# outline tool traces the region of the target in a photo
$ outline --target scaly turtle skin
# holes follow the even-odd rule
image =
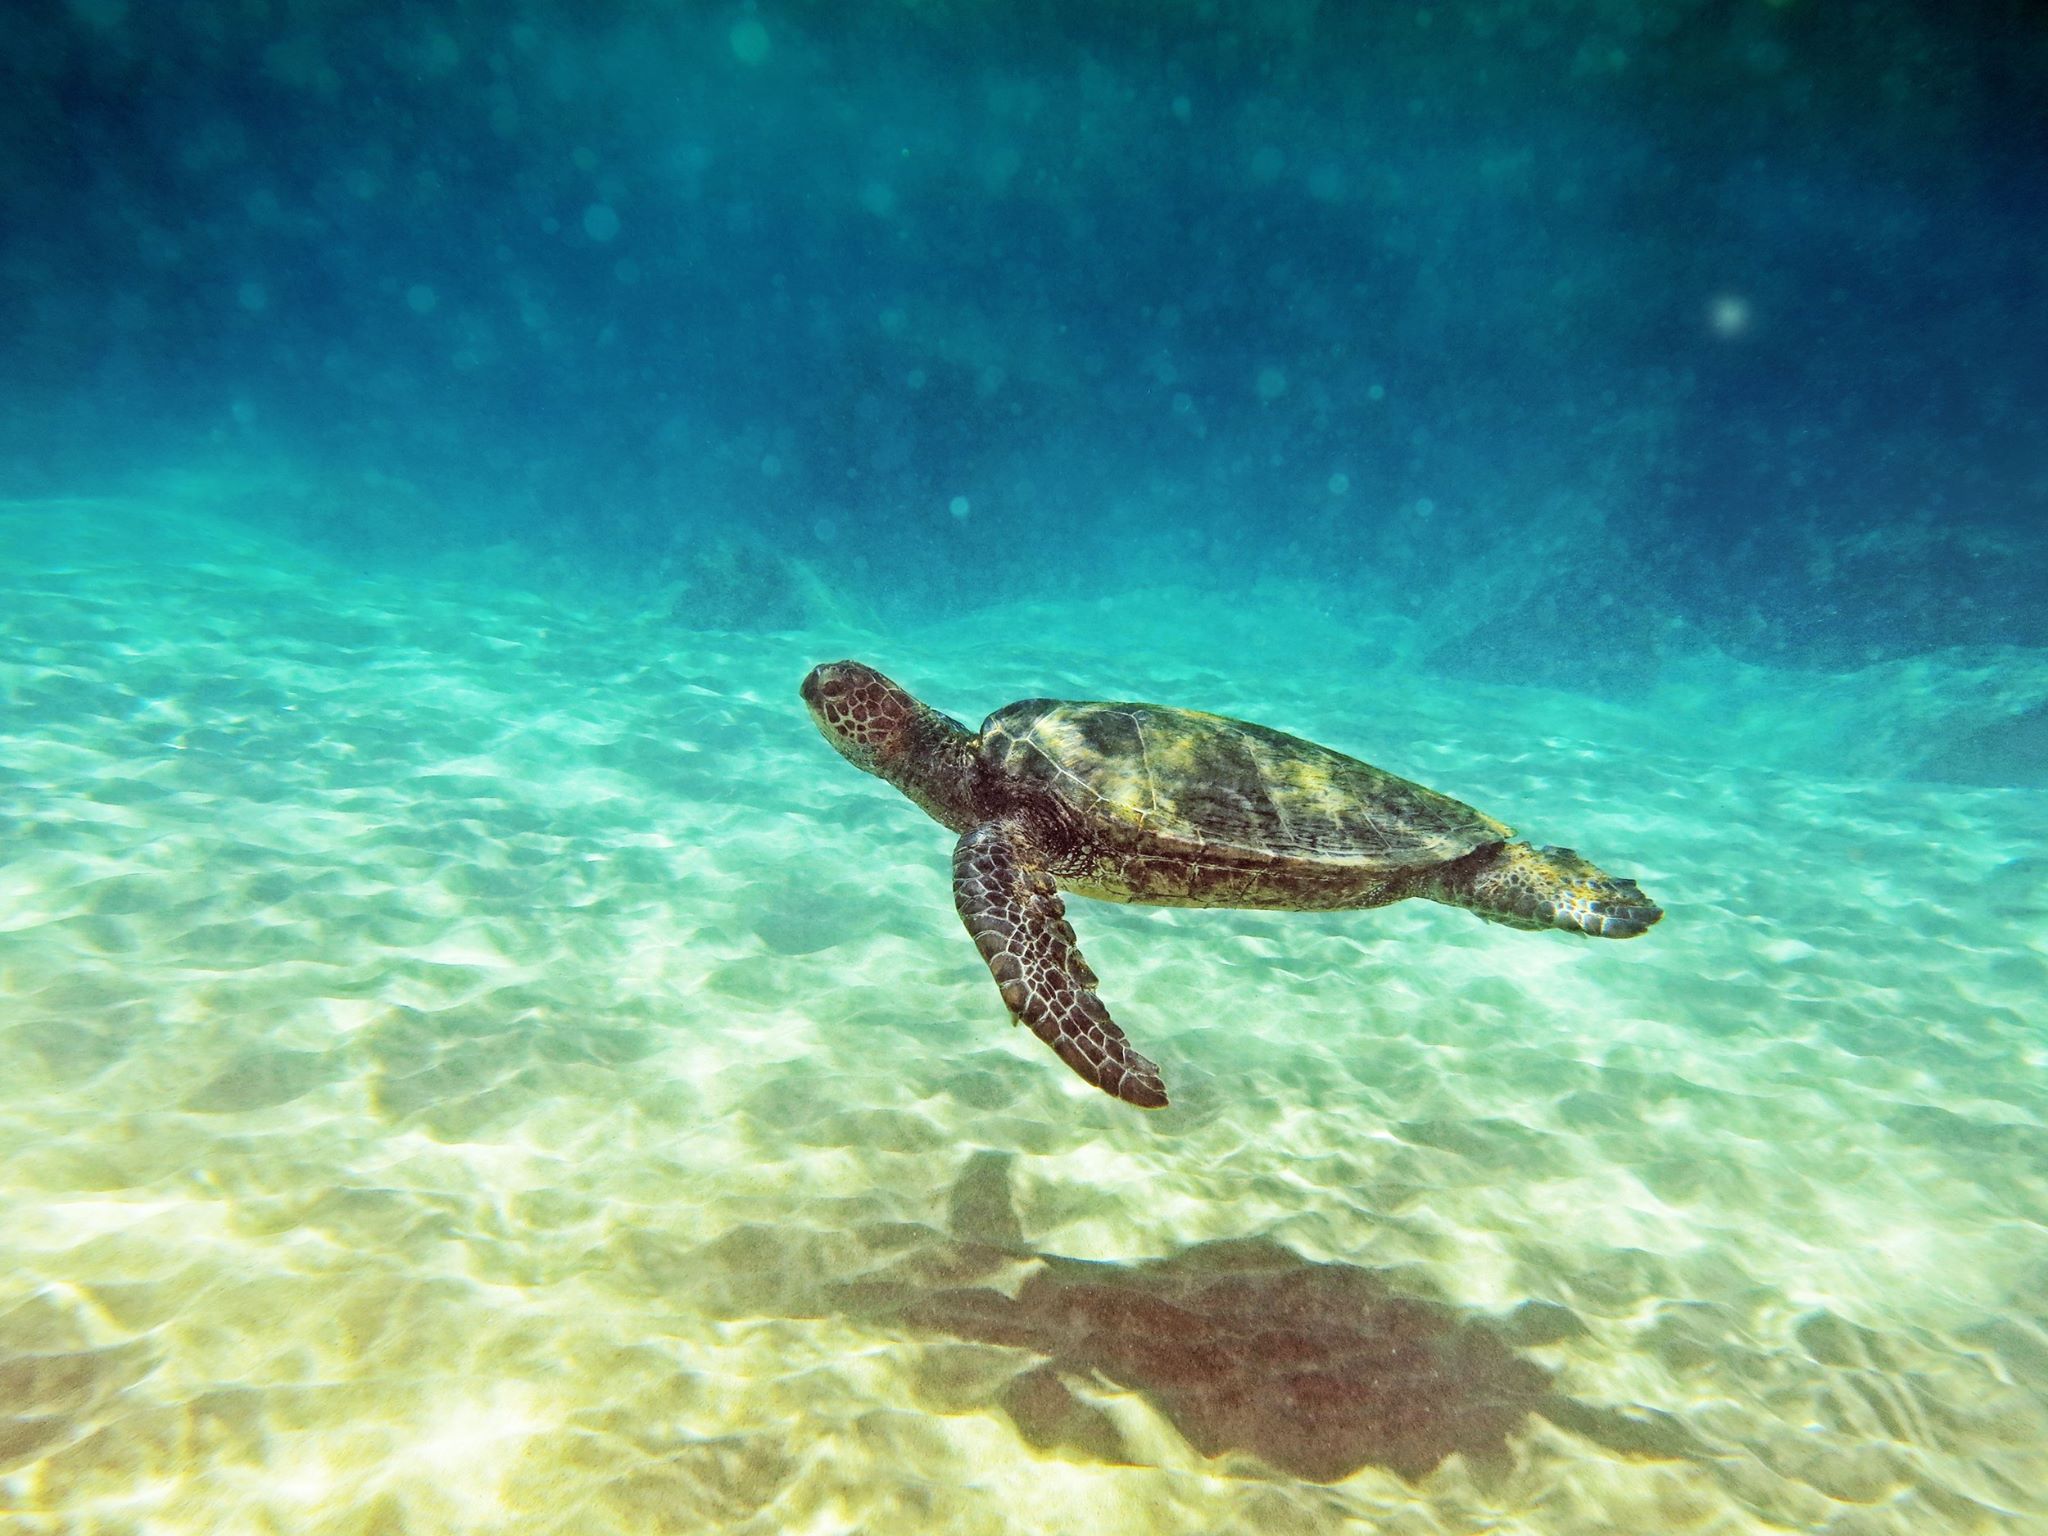
[[[1147,704],[1026,699],[995,712],[977,733],[924,705],[874,669],[848,660],[815,667],[800,690],[820,731],[849,762],[892,783],[960,838],[953,857],[956,905],[1011,1010],[1088,1082],[1141,1108],[1168,1102],[1154,1063],[1133,1049],[1101,1003],[1064,913],[1060,890],[1105,900],[1175,906],[1323,910],[1375,907],[1414,895],[1466,908],[1493,922],[1619,939],[1641,934],[1663,915],[1632,880],[1611,878],[1571,850],[1512,842],[1513,829],[1458,801],[1306,740],[1246,722]]]

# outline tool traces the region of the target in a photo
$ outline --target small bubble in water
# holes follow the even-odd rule
[[[1714,299],[1710,308],[1710,326],[1716,334],[1725,338],[1740,336],[1749,330],[1752,324],[1752,307],[1747,299],[1737,294],[1723,294]]]
[[[956,520],[967,520],[971,510],[971,504],[967,496],[955,495],[949,503],[949,511]]]
[[[1191,395],[1185,392],[1176,392],[1172,398],[1172,409],[1175,415],[1187,415],[1192,413],[1194,405]]]
[[[241,284],[238,289],[238,302],[243,309],[252,313],[262,312],[268,305],[268,292],[263,283],[249,281]]]
[[[813,522],[812,529],[813,535],[818,542],[828,544],[835,541],[838,531],[836,523],[829,517],[820,517]]]
[[[598,203],[587,206],[582,217],[582,225],[587,236],[594,241],[601,243],[608,242],[616,237],[620,229],[620,219],[616,211],[607,204]]]
[[[1286,394],[1289,386],[1285,371],[1273,365],[1260,369],[1255,380],[1256,393],[1263,400],[1274,400]]]
[[[406,303],[416,313],[424,315],[434,310],[438,302],[438,297],[434,288],[427,284],[419,283],[409,287],[406,293]]]
[[[1334,496],[1341,496],[1347,493],[1350,487],[1349,476],[1341,472],[1331,474],[1328,480],[1327,486],[1329,493]]]
[[[764,61],[770,50],[770,37],[764,24],[757,17],[747,16],[735,22],[729,30],[728,41],[731,52],[742,64],[755,65]]]

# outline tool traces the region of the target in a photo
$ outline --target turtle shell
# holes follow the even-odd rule
[[[983,722],[983,759],[1015,782],[1033,782],[1104,843],[1128,848],[1140,841],[1154,853],[1229,853],[1372,872],[1432,867],[1513,835],[1511,828],[1459,801],[1307,740],[1258,725],[1200,712],[1125,702],[1077,702],[1020,700]]]

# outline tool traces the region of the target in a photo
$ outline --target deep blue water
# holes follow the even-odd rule
[[[680,622],[734,628],[799,622],[785,557],[906,613],[1012,594],[1277,575],[1326,581],[1333,606],[1448,605],[1472,621],[1436,658],[1445,674],[1630,690],[1691,644],[1835,669],[1946,646],[2048,644],[2048,19],[2029,4],[1396,5],[1145,3],[380,6],[79,1],[9,13],[0,296],[7,374],[0,480],[15,495],[121,489],[196,471],[265,486],[262,508],[367,559],[504,542],[608,580],[681,579]]]

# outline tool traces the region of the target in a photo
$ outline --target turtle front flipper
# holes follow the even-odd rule
[[[1054,881],[1025,828],[1015,822],[997,821],[974,826],[961,837],[954,854],[954,893],[960,916],[990,969],[1014,1018],[1029,1025],[1078,1075],[1109,1094],[1142,1108],[1161,1107],[1168,1101],[1155,1064],[1132,1048],[1095,993],[1096,978],[1082,957]]]

